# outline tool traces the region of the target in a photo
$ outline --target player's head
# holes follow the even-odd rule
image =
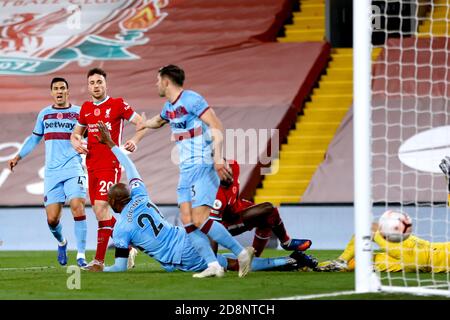
[[[68,101],[69,93],[69,86],[67,81],[63,78],[59,77],[54,77],[56,78],[53,78],[50,85],[51,93],[52,96],[56,105],[60,107],[65,107]]]
[[[178,66],[174,65],[168,65],[159,69],[157,78],[157,82],[158,92],[161,97],[165,97],[166,95],[167,88],[171,86],[182,87],[184,83],[185,78],[185,74],[183,69]]]
[[[129,188],[123,183],[117,183],[109,188],[108,193],[108,202],[114,212],[119,213],[123,210],[123,209],[131,200],[131,196]]]
[[[95,101],[99,101],[104,99],[106,96],[106,89],[107,91],[106,82],[106,73],[103,69],[99,68],[94,68],[90,70],[89,69],[87,76],[88,84],[88,88],[89,92]]]

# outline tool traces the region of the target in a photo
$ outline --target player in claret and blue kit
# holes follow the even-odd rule
[[[98,140],[109,147],[125,169],[128,180],[128,186],[122,183],[115,184],[108,191],[108,203],[114,211],[120,214],[113,232],[113,238],[116,249],[114,265],[106,267],[96,264],[87,270],[94,271],[115,272],[126,271],[130,245],[136,247],[159,262],[166,271],[180,270],[185,271],[205,271],[208,267],[207,261],[200,256],[193,246],[184,228],[180,228],[168,223],[157,207],[151,200],[147,192],[145,185],[132,161],[120,150],[112,140],[108,130],[103,122],[98,122],[99,131]],[[255,258],[252,262],[252,270],[256,271],[263,270],[295,270],[305,267],[314,268],[317,263],[315,259],[301,253],[297,252],[289,257],[265,258]],[[235,271],[239,270],[239,261],[233,255],[218,255],[217,258],[221,266],[226,269]]]
[[[157,76],[157,86],[159,95],[167,99],[160,114],[138,124],[137,130],[148,128],[157,129],[169,122],[180,156],[180,175],[177,193],[181,216],[181,220],[193,245],[199,253],[208,263],[208,269],[193,276],[198,278],[209,277],[221,277],[224,273],[209,243],[209,237],[232,252],[238,257],[240,269],[239,277],[245,276],[251,269],[251,262],[254,255],[253,247],[244,248],[236,241],[222,224],[209,218],[210,211],[214,203],[220,180],[232,176],[225,166],[223,155],[223,127],[219,118],[201,95],[191,90],[184,90],[183,85],[185,78],[184,70],[175,65],[167,65],[160,69]]]
[[[86,179],[81,156],[71,147],[70,136],[79,116],[80,107],[69,103],[69,84],[64,78],[55,78],[51,80],[50,90],[55,103],[43,109],[38,115],[33,132],[25,141],[18,154],[8,162],[12,171],[22,159],[32,152],[43,137],[45,141],[45,166],[44,189],[44,201],[49,229],[58,242],[58,262],[62,265],[67,265],[67,240],[63,235],[60,221],[63,204],[68,201],[75,223],[75,234],[77,242],[77,264],[82,267],[86,265],[85,254],[87,228],[85,211]]]

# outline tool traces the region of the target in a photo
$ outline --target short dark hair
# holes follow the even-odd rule
[[[88,78],[93,75],[96,74],[100,75],[104,77],[106,80],[107,75],[105,71],[103,69],[99,68],[95,67],[97,68],[93,68],[88,71],[87,78]]]
[[[172,65],[167,65],[159,69],[159,73],[161,77],[166,76],[170,78],[173,82],[182,87],[185,79],[185,73],[183,69],[178,66],[174,65],[170,64]]]
[[[53,84],[57,82],[64,82],[66,85],[68,90],[69,86],[69,85],[67,81],[67,80],[61,77],[56,77],[54,78],[53,78],[50,85],[50,89],[52,90],[53,88]]]

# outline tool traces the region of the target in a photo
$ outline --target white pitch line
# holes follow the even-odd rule
[[[269,300],[305,300],[321,298],[332,297],[344,295],[347,295],[360,294],[355,291],[340,291],[342,292],[338,292],[321,294],[305,295],[288,297],[271,299]]]
[[[7,271],[24,270],[38,270],[49,269],[53,269],[56,267],[50,266],[42,266],[38,267],[32,267],[14,268],[0,268],[0,271]]]

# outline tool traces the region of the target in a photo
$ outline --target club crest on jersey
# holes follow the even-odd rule
[[[134,189],[140,187],[140,184],[137,182],[135,182],[131,184],[131,189]]]
[[[222,206],[222,202],[220,200],[216,199],[214,202],[213,207],[215,209],[220,209]]]
[[[105,112],[105,118],[110,118],[110,116],[111,108],[108,108]]]
[[[168,14],[162,10],[169,5],[169,0],[144,0],[138,1],[128,0],[76,1],[25,0],[21,1],[4,1],[0,14],[0,75],[37,75],[51,73],[61,69],[73,61],[84,67],[100,60],[122,60],[141,59],[127,50],[132,47],[146,44],[150,39],[145,35],[149,30],[157,26]],[[116,30],[114,36],[104,37],[103,33],[108,29]]]
[[[98,117],[101,113],[100,109],[98,108],[97,107],[94,111],[94,115]]]

